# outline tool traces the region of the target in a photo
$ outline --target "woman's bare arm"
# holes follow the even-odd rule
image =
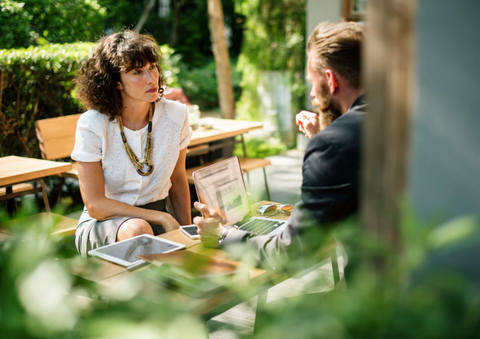
[[[191,217],[190,198],[190,193],[186,173],[185,164],[186,156],[186,152],[187,148],[181,149],[181,151],[171,178],[172,186],[169,192],[169,195],[176,218],[180,225],[187,225],[192,223]]]
[[[170,231],[179,227],[178,222],[168,213],[145,209],[137,207],[112,199],[108,199],[105,195],[105,186],[102,168],[100,162],[78,162],[78,169],[81,194],[90,216],[98,220],[104,220],[117,217],[134,217],[142,219],[152,224],[163,226],[166,231]]]

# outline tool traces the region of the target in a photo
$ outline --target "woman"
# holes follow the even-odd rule
[[[72,158],[77,161],[81,193],[86,207],[80,218],[76,233],[76,247],[84,257],[92,249],[143,234],[155,235],[177,229],[180,225],[191,224],[190,197],[185,168],[186,149],[191,136],[186,106],[163,98],[163,76],[158,64],[161,56],[158,44],[151,36],[126,31],[107,36],[99,40],[92,54],[80,68],[77,81],[78,97],[89,111],[81,115],[78,122]],[[166,196],[170,197],[176,221],[166,210]]]

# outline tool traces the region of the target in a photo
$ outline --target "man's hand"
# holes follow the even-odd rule
[[[320,125],[319,118],[318,114],[312,112],[306,111],[302,111],[296,115],[296,122],[299,127],[299,130],[305,134],[307,138],[311,138],[320,131]]]
[[[226,220],[216,211],[210,208],[206,205],[195,201],[194,206],[196,209],[204,214],[205,218],[201,217],[196,217],[192,220],[199,228],[198,232],[204,245],[208,247],[219,247],[218,240],[221,233],[225,228]]]

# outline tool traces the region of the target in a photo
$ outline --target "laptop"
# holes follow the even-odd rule
[[[255,235],[273,235],[281,233],[284,229],[286,225],[286,221],[263,217],[252,217],[250,206],[238,157],[232,157],[227,159],[213,164],[193,172],[193,177],[199,201],[214,209],[222,215],[227,220],[228,224],[237,226],[242,230],[250,232]]]

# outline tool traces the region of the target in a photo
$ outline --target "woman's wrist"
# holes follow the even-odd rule
[[[168,222],[168,219],[172,217],[168,212],[156,211],[158,215],[157,216],[155,219],[156,219],[156,223],[160,224],[158,225],[163,225]]]

